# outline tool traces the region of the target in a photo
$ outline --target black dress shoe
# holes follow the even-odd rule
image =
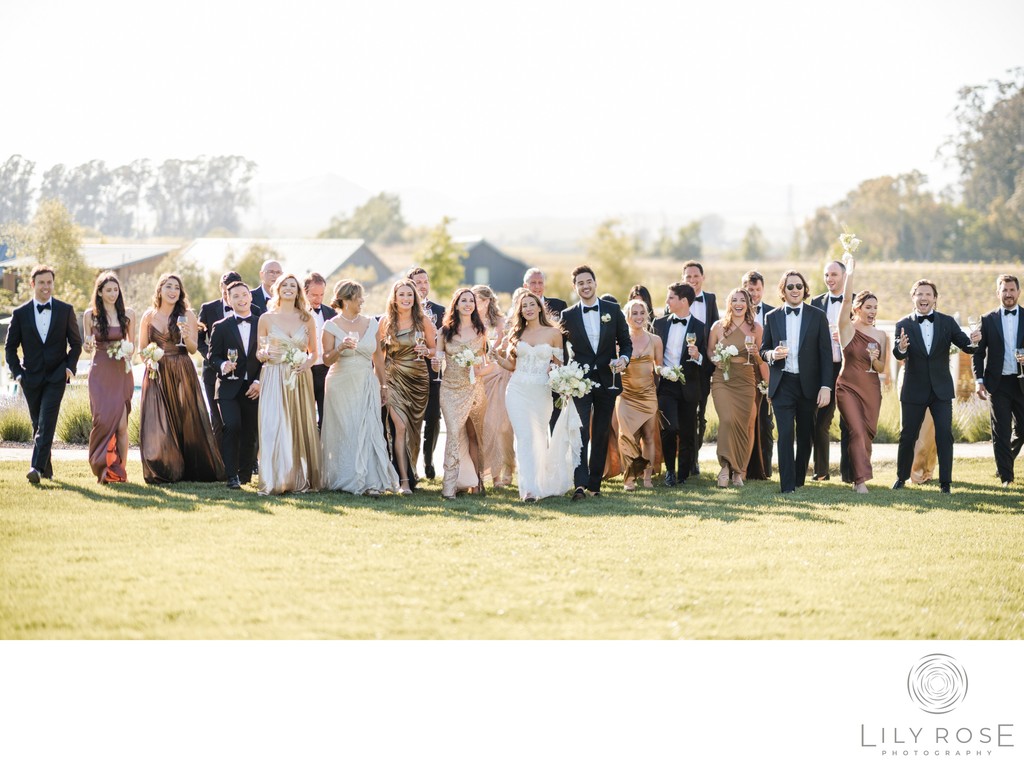
[[[940,492],[944,494],[951,494],[951,488],[950,483],[941,483],[940,488]]]
[[[896,490],[901,489],[905,486],[905,480],[898,479],[892,484],[892,489]]]
[[[228,489],[241,489],[241,484],[237,476],[233,476],[227,481],[226,485]]]
[[[428,464],[424,468],[424,474],[427,480],[432,480],[435,478],[435,470],[433,466]]]
[[[673,487],[677,485],[677,482],[675,473],[671,471],[667,471],[664,481],[664,485],[667,487]]]
[[[26,477],[31,484],[38,485],[40,482],[41,475],[39,471],[34,468],[30,468],[29,472],[27,473]]]
[[[572,501],[580,501],[586,499],[586,492],[584,488],[580,487],[575,490],[572,496]]]

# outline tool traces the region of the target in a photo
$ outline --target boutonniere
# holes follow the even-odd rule
[[[601,317],[601,322],[603,323],[607,323],[611,321],[611,317],[610,314],[603,314]]]

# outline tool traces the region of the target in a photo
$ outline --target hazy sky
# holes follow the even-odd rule
[[[5,120],[0,132],[0,154],[22,153],[43,168],[101,158],[115,164],[134,159],[240,153],[260,163],[262,181],[291,180],[333,172],[373,191],[421,187],[461,200],[489,200],[497,217],[503,200],[538,199],[538,208],[573,199],[596,214],[671,206],[683,198],[744,196],[742,190],[796,187],[799,208],[832,202],[863,179],[917,168],[939,178],[935,149],[954,128],[950,117],[960,86],[1004,77],[1008,68],[1023,64],[1024,3],[1016,0],[905,2],[557,2],[467,0],[330,2],[181,2],[157,4],[104,1],[5,0],[2,10]]]

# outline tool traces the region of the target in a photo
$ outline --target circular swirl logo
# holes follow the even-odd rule
[[[941,714],[950,712],[963,701],[967,693],[968,683],[966,672],[957,660],[945,654],[931,654],[923,657],[912,667],[908,676],[908,691],[912,701],[927,713]]]

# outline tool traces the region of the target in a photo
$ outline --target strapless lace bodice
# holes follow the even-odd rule
[[[516,368],[511,378],[524,382],[546,384],[548,380],[548,369],[552,357],[562,360],[562,349],[544,343],[535,347],[525,342],[519,342],[516,346]]]

